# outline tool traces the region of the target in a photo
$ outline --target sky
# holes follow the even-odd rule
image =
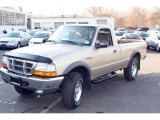
[[[62,10],[64,15],[71,14],[78,14],[83,12],[88,8],[94,6],[99,6],[108,8],[113,9],[117,11],[123,11],[128,10],[133,7],[139,7],[146,8],[150,9],[156,7],[160,7],[160,0],[0,0],[0,6],[11,6],[16,8],[17,10],[19,6],[22,6],[24,11],[28,12],[32,12],[35,15],[44,15],[48,16],[53,15],[62,15]]]

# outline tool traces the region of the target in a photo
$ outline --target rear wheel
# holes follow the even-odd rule
[[[158,43],[156,46],[156,51],[159,52],[160,52],[160,45]]]
[[[69,74],[64,81],[63,85],[62,86],[62,101],[65,107],[69,109],[73,109],[79,106],[80,104],[83,91],[83,78],[81,74],[77,72],[73,72]]]
[[[133,80],[137,77],[139,64],[140,64],[138,60],[138,57],[134,57],[129,64],[127,68],[124,69],[124,78],[129,81]]]
[[[18,86],[14,86],[17,93],[21,94],[22,95],[27,95],[32,93],[34,92],[20,87]]]

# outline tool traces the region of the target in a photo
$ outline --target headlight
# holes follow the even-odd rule
[[[54,64],[39,63],[38,63],[33,73],[34,75],[42,77],[55,77],[57,75],[56,70],[56,68]]]
[[[8,68],[7,65],[8,62],[7,57],[3,57],[2,62],[2,67],[6,69]]]

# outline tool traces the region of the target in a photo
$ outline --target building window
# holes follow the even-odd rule
[[[107,25],[107,20],[97,20],[97,24]]]
[[[34,28],[36,29],[40,29],[40,23],[38,22],[36,23],[34,23]]]
[[[11,26],[9,25],[16,26],[24,26],[25,24],[25,14],[12,12],[8,11],[0,10],[0,25],[6,25]]]
[[[66,24],[76,24],[76,22],[66,22]]]
[[[88,24],[88,22],[78,22],[78,24]]]
[[[42,22],[41,26],[45,28],[51,28],[52,26],[52,22]]]
[[[4,24],[3,23],[3,11],[0,10],[0,25]]]
[[[54,22],[54,28],[58,28],[59,26],[64,25],[64,22]]]

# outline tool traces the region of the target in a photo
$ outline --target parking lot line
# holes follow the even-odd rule
[[[41,113],[46,113],[52,108],[56,105],[61,101],[61,97],[60,97],[53,102],[45,109],[40,112]]]

